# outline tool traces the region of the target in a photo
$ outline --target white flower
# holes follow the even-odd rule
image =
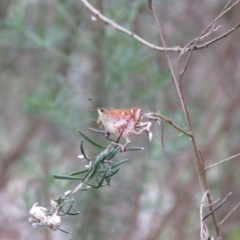
[[[29,213],[30,213],[31,217],[29,218],[29,222],[31,222],[33,227],[43,226],[43,225],[47,226],[49,230],[54,231],[58,229],[60,225],[61,221],[60,215],[59,217],[57,214],[57,204],[55,201],[51,201],[51,204],[53,213],[51,214],[50,215],[48,209],[40,206],[37,206],[38,203],[35,203],[32,207]]]

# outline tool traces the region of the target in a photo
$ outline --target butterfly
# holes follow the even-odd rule
[[[148,134],[150,142],[152,138],[152,132],[151,134],[150,128],[152,123],[150,122],[141,122],[142,116],[143,116],[142,109],[136,107],[134,108],[124,109],[108,110],[102,107],[97,109],[99,117],[98,116],[97,122],[98,126],[101,122],[107,132],[119,138],[120,135],[124,137],[127,143],[123,146],[125,146],[132,141],[128,138],[128,135],[133,134],[131,133],[139,135],[140,134],[144,131]]]

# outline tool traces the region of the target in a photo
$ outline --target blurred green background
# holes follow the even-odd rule
[[[33,228],[28,221],[30,208],[36,202],[43,206],[48,206],[50,200],[75,187],[78,183],[52,179],[53,174],[68,174],[84,167],[87,163],[77,157],[80,153],[79,146],[81,138],[77,131],[78,128],[101,143],[106,143],[105,139],[88,131],[87,127],[93,127],[92,119],[97,119],[97,111],[87,111],[101,105],[109,109],[140,107],[146,112],[156,109],[180,126],[185,127],[176,93],[172,83],[164,53],[152,50],[98,20],[93,21],[90,13],[79,0],[1,0],[0,5],[0,187],[0,239],[50,239],[115,240],[200,239],[199,228],[199,207],[202,196],[194,164],[194,160],[188,138],[166,124],[164,133],[167,153],[161,148],[161,132],[156,123],[153,129],[153,142],[149,143],[146,135],[131,138],[133,146],[146,146],[146,151],[123,153],[120,158],[130,158],[113,179],[109,187],[77,193],[76,202],[81,214],[74,217],[63,217],[61,228],[74,232],[70,236],[59,231],[51,233],[45,228]],[[240,152],[240,80],[240,51],[239,44],[240,34],[238,30],[227,37],[203,50],[195,51],[184,79],[184,91],[197,139],[207,166],[227,157]],[[183,46],[201,33],[206,26],[218,15],[227,2],[223,0],[203,1],[193,1],[189,0],[175,1],[154,0],[155,5],[163,30],[167,46]],[[161,46],[157,28],[146,1],[108,0],[96,0],[90,2],[105,15],[152,43]],[[235,159],[208,171],[208,178],[213,199],[224,198],[229,192],[233,192],[232,198],[216,213],[220,221],[240,200],[239,176],[239,159]],[[239,239],[240,213],[237,209],[228,220],[220,227],[224,239],[232,240]],[[226,31],[240,21],[238,5],[219,20],[222,29],[211,35],[210,39]],[[177,66],[177,54],[169,53],[174,66]],[[212,236],[214,233],[210,217],[206,222]],[[89,154],[96,154],[97,149],[87,144]]]

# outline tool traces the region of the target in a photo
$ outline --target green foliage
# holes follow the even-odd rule
[[[79,132],[83,138],[96,147],[105,149],[97,156],[89,158],[86,153],[83,146],[83,140],[81,141],[80,148],[83,158],[89,162],[88,169],[80,170],[72,173],[68,176],[60,175],[54,175],[54,178],[58,179],[73,180],[79,180],[86,185],[92,188],[97,188],[105,186],[110,185],[111,177],[117,173],[121,169],[118,167],[127,161],[127,159],[118,160],[114,162],[112,160],[121,149],[121,146],[117,145],[102,146],[91,139],[81,131],[79,129]],[[129,148],[125,151],[129,151],[144,150],[140,147],[132,147],[134,148]],[[82,188],[79,190],[87,190],[87,188]],[[80,177],[74,177],[80,175]],[[94,184],[92,181],[94,178]]]
[[[64,194],[55,200],[57,204],[58,214],[59,216],[72,215],[77,215],[81,212],[73,212],[71,211],[75,202],[74,195],[80,190],[85,191],[91,188],[96,189],[102,187],[109,186],[112,178],[120,169],[121,165],[128,161],[128,159],[123,159],[116,161],[113,160],[114,158],[122,149],[120,145],[110,145],[106,147],[100,145],[79,130],[79,132],[83,138],[96,147],[100,148],[104,148],[104,150],[94,157],[87,157],[86,152],[83,146],[83,140],[81,141],[80,148],[82,154],[85,160],[89,162],[87,169],[79,170],[68,175],[63,175],[55,174],[52,176],[56,179],[75,181],[80,181],[79,185],[75,189]],[[129,151],[143,150],[143,148],[137,147],[125,149]],[[68,233],[67,231],[60,229],[62,231]]]

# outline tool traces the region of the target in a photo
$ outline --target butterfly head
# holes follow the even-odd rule
[[[104,125],[105,121],[106,123],[108,110],[102,107],[98,107],[97,109],[98,113],[99,116],[97,121],[100,122],[102,122]]]

